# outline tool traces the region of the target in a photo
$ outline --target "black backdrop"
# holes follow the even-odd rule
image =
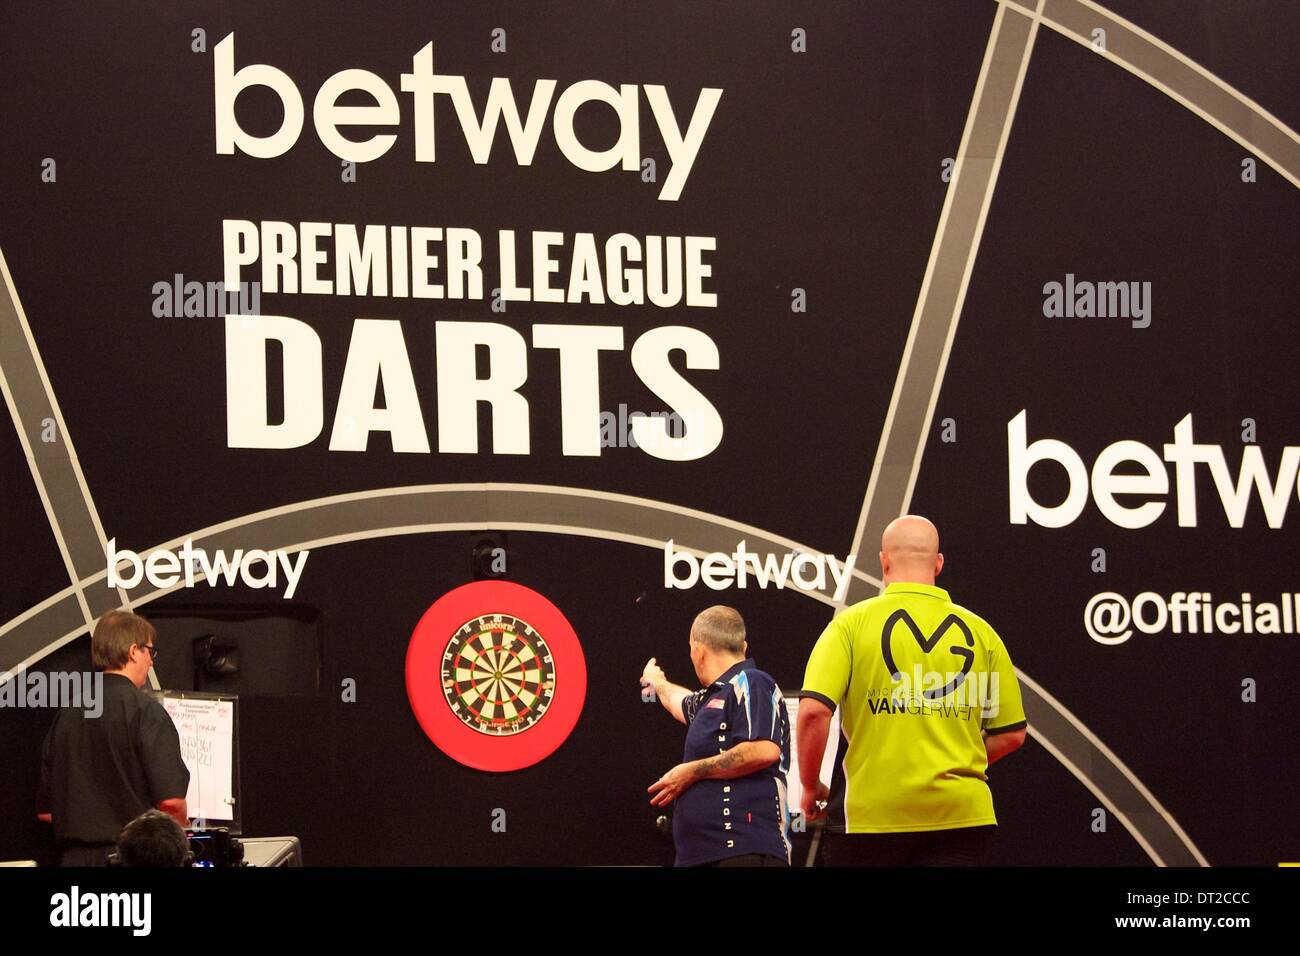
[[[374,9],[325,4],[5,5],[1,245],[108,536],[138,550],[264,508],[365,489],[453,482],[520,481],[632,494],[723,515],[842,557],[849,549],[946,190],[940,162],[956,153],[997,5],[992,1],[913,4],[396,4]],[[1132,74],[1045,28],[1038,34],[911,503],[939,524],[948,564],[940,583],[999,628],[1018,666],[1075,713],[1152,791],[1212,863],[1270,864],[1300,851],[1293,801],[1296,635],[1138,636],[1115,648],[1088,639],[1079,616],[1092,593],[1209,591],[1223,601],[1295,590],[1295,499],[1281,528],[1269,528],[1256,498],[1241,529],[1230,527],[1205,466],[1198,466],[1198,526],[1176,525],[1172,478],[1167,512],[1146,529],[1118,529],[1090,503],[1065,529],[1008,523],[1007,422],[1025,408],[1030,438],[1062,438],[1089,464],[1110,443],[1133,438],[1158,451],[1189,412],[1199,441],[1222,446],[1235,481],[1244,418],[1254,418],[1270,475],[1300,433],[1295,382],[1296,188],[1260,161],[1258,182],[1241,182],[1242,147]],[[392,536],[313,549],[296,599],[321,610],[324,671],[320,697],[246,697],[240,714],[245,832],[301,834],[311,863],[660,863],[672,858],[643,791],[681,752],[677,727],[636,697],[639,668],[652,653],[684,681],[689,619],[718,599],[745,613],[756,659],[791,688],[830,608],[786,591],[665,591],[659,551],[577,535],[509,531],[510,577],[543,593],[567,614],[584,645],[590,681],[582,720],[551,759],[511,775],[477,773],[439,754],[413,721],[402,668],[411,629],[432,600],[469,579],[467,533]],[[294,450],[227,449],[222,320],[153,317],[152,283],[172,277],[220,279],[223,219],[470,226],[483,234],[490,289],[497,229],[717,236],[710,309],[511,303],[504,317],[480,302],[264,294],[261,310],[306,321],[323,340],[326,427],[316,442]],[[696,462],[666,462],[624,447],[587,459],[560,455],[559,369],[553,352],[529,351],[532,454],[437,454],[433,322],[501,321],[523,331],[542,322],[621,325],[627,345],[647,329],[678,323],[703,329],[719,347],[721,369],[688,373],[726,423],[721,447]],[[328,75],[354,66],[378,73],[395,90],[414,53],[432,39],[437,72],[464,75],[479,109],[492,76],[509,76],[521,101],[538,78],[666,85],[681,119],[702,86],[725,90],[680,202],[664,202],[632,172],[582,173],[562,158],[547,127],[532,166],[517,166],[501,133],[488,165],[476,165],[442,104],[436,164],[412,162],[409,95],[395,148],[346,183],[311,128],[310,99]],[[1097,798],[1034,739],[990,774],[1001,822],[1000,862],[1126,864],[1149,859],[1121,825],[1091,831]],[[1300,121],[1294,74],[1296,10],[1263,2],[1232,18],[1212,2],[1109,4],[1224,78],[1292,128]],[[395,454],[382,433],[360,454],[326,448],[354,317],[400,318],[434,454]],[[269,62],[293,76],[309,107],[298,145],[275,161],[214,152],[211,45],[234,31],[237,66]],[[0,620],[9,621],[68,583],[16,432],[0,434],[4,503],[0,523]],[[0,858],[48,853],[29,808],[46,712],[0,711]],[[1153,283],[1153,324],[1043,318],[1043,285],[1066,275]],[[662,408],[621,353],[601,358],[601,408]],[[577,135],[595,149],[614,142],[613,113],[590,106],[578,113]],[[271,97],[240,98],[244,127],[269,133],[279,117]],[[1038,501],[1060,501],[1065,485],[1045,466],[1030,482]],[[642,97],[642,153],[669,167]],[[84,637],[41,663],[84,667]],[[266,596],[236,586],[202,598],[256,604]],[[357,703],[338,702],[340,680],[357,680]],[[192,28],[205,29],[210,52],[191,52]],[[492,809],[508,811],[507,833],[490,832]],[[42,158],[57,159],[57,183],[41,182]],[[791,312],[791,289],[807,289],[808,311]],[[479,415],[480,449],[491,449],[490,416]],[[808,53],[790,51],[795,27],[808,31]],[[490,51],[495,27],[507,30],[508,53]],[[1104,578],[1089,568],[1097,547],[1108,551]],[[1258,701],[1242,702],[1242,679],[1258,681]],[[176,591],[157,605],[186,606],[195,596]],[[951,417],[958,441],[942,442],[939,421]],[[871,541],[858,565],[875,572]]]

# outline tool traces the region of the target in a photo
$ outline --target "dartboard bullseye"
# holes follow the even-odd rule
[[[408,649],[406,665],[407,691],[415,717],[430,740],[449,757],[476,769],[498,771],[521,769],[545,759],[561,745],[576,725],[585,700],[586,680],[585,658],[573,628],[556,606],[539,593],[521,585],[502,581],[479,581],[459,587],[435,601],[417,624]]]
[[[444,695],[454,714],[468,726],[482,733],[497,735],[515,734],[531,728],[546,712],[555,693],[556,678],[553,656],[542,635],[521,619],[507,614],[494,614],[469,621],[453,634],[443,654],[442,681]]]

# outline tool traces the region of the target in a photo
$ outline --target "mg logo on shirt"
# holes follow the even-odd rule
[[[955,614],[949,614],[928,637],[924,636],[920,628],[907,610],[900,608],[892,613],[886,620],[882,630],[881,643],[882,654],[886,667],[895,680],[902,680],[902,674],[895,661],[892,649],[892,637],[896,626],[900,621],[905,623],[923,653],[929,655],[949,629],[955,626],[964,639],[965,647],[955,644],[948,645],[946,651],[961,658],[963,662],[961,670],[953,674],[944,686],[925,690],[923,696],[928,699],[940,699],[955,691],[963,682],[973,666],[974,658],[973,648],[975,643],[970,627]]]

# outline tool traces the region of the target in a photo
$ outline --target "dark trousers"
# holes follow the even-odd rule
[[[785,859],[758,853],[750,853],[726,858],[700,865],[704,867],[787,867],[788,863]]]
[[[973,827],[926,831],[856,834],[826,834],[822,852],[823,864],[829,867],[948,866],[985,866],[997,825]]]
[[[60,867],[104,867],[108,865],[108,857],[115,849],[114,844],[104,846],[73,846],[64,848],[61,853]]]

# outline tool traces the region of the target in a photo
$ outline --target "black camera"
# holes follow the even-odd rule
[[[243,843],[231,835],[229,829],[225,827],[190,831],[189,836],[190,849],[194,857],[193,866],[220,868],[245,866]]]

